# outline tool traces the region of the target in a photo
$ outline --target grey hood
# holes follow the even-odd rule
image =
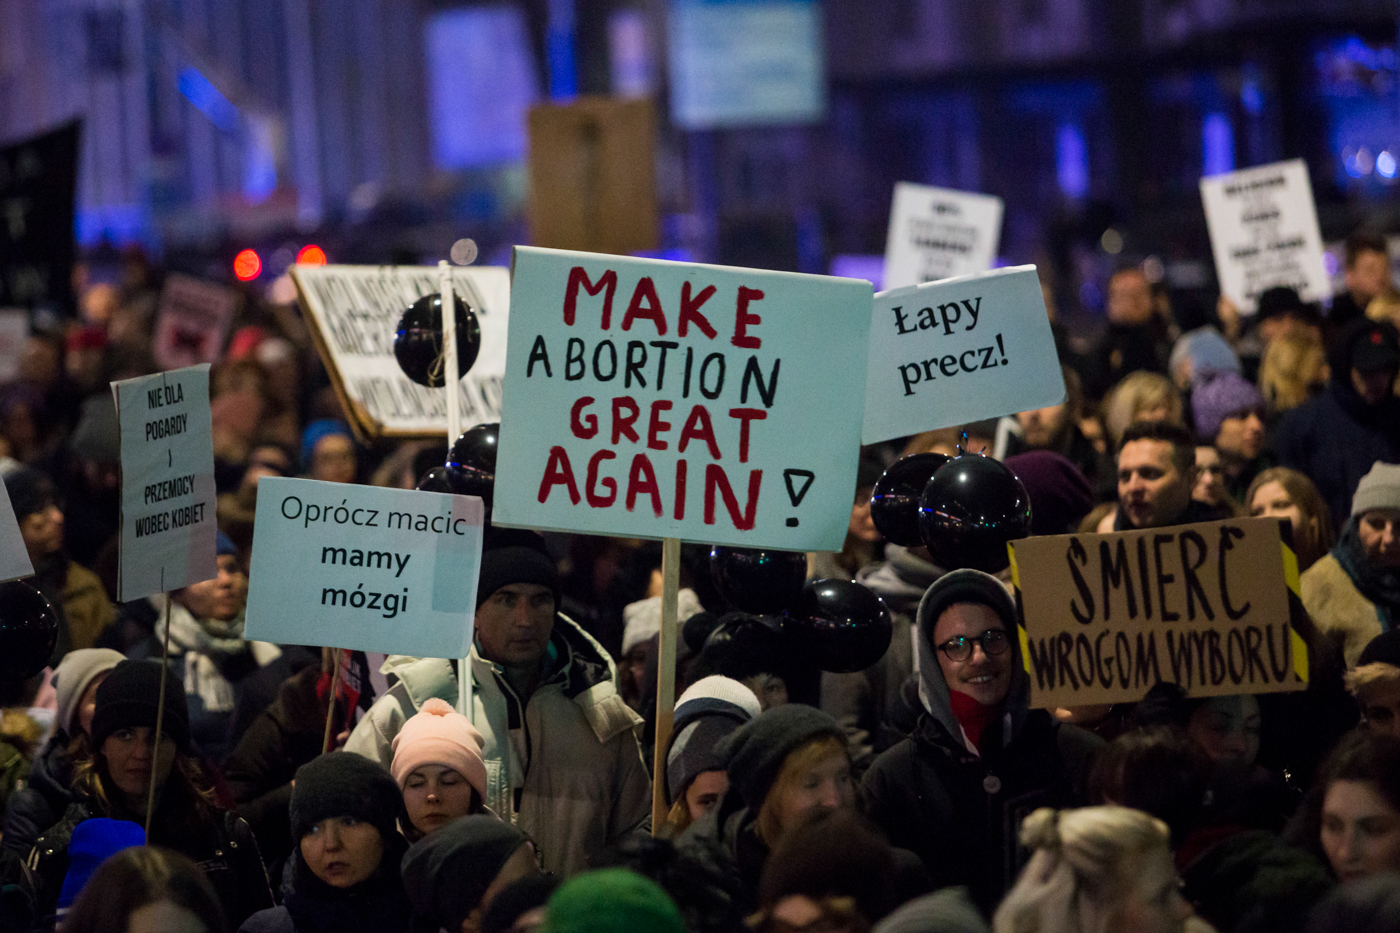
[[[910,549],[890,543],[885,550],[885,561],[856,575],[856,581],[868,587],[884,600],[891,612],[909,617],[913,615],[923,595],[932,584],[945,573],[944,569],[916,555]]]
[[[983,602],[995,608],[1006,623],[1010,648],[1008,660],[1012,667],[1012,680],[1005,704],[1002,731],[1003,747],[1011,742],[1024,723],[1028,710],[1030,679],[1024,668],[1015,605],[1002,584],[989,574],[970,569],[961,569],[944,574],[924,595],[918,606],[916,648],[918,656],[919,696],[925,709],[956,742],[962,743],[962,729],[951,708],[949,692],[933,642],[933,630],[938,617],[948,606],[958,602]],[[1001,606],[994,605],[986,598],[967,598],[967,591],[984,590],[991,595],[990,586],[995,586],[1004,601]]]

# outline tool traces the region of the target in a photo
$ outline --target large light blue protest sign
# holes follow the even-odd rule
[[[856,280],[533,248],[516,247],[493,523],[578,532],[804,550],[839,550],[845,538],[856,480],[871,284]]]
[[[870,334],[862,443],[869,444],[926,431],[1059,404],[1067,394],[1035,266],[1022,266],[885,291],[875,296]]]
[[[147,376],[111,383],[119,417],[122,484],[118,600],[128,601],[176,589],[217,576],[215,493],[208,363]]]
[[[277,643],[307,644],[423,657],[462,658],[470,652],[485,508],[480,498],[266,476],[259,480],[245,637]]]

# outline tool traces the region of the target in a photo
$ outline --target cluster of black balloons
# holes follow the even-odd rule
[[[892,639],[892,623],[886,607],[876,594],[859,583],[839,579],[806,581],[807,562],[805,553],[716,546],[710,552],[711,576],[721,596],[737,610],[776,620],[783,637],[804,662],[817,669],[840,673],[862,670],[880,660]]]
[[[43,670],[48,663],[56,645],[58,636],[58,618],[49,601],[34,587],[24,582],[14,581],[0,584],[0,683],[26,680]]]
[[[499,423],[479,424],[463,432],[453,444],[443,466],[430,468],[420,479],[416,486],[420,490],[476,496],[482,499],[489,514],[493,504],[493,492],[499,436]]]
[[[1030,535],[1032,509],[1026,488],[1010,469],[994,458],[968,452],[952,458],[932,452],[905,456],[890,467],[876,482],[870,503],[872,521],[887,540],[907,547],[926,546],[934,562],[945,569],[973,568],[994,574],[1009,565],[1007,543]]]

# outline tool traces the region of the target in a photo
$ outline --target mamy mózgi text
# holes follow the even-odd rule
[[[926,358],[917,359],[897,365],[905,396],[914,395],[916,386],[941,379],[960,377],[1009,365],[1002,336],[995,332],[979,345],[970,347],[960,338],[951,349],[935,345],[936,351]],[[880,326],[892,326],[898,335],[922,335],[952,342],[977,328],[982,313],[981,296],[917,308],[896,306],[889,309],[893,317]]]

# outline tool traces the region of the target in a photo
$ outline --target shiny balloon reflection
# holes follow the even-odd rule
[[[797,646],[808,663],[822,670],[837,673],[847,673],[862,670],[879,661],[889,646],[892,636],[892,622],[884,604],[876,594],[862,584],[841,580],[814,580],[804,587],[796,604],[783,615],[783,631]]]
[[[807,573],[807,559],[805,553],[773,550],[754,550],[718,545],[712,548],[710,556],[711,576],[721,596],[732,606],[745,612],[762,615],[779,613],[793,603],[801,592]]]
[[[421,385],[438,389],[445,384],[445,368],[441,294],[436,292],[420,298],[405,311],[399,322],[394,338],[394,353],[400,368],[409,379]],[[476,313],[458,296],[454,295],[458,367],[459,377],[467,373],[475,362],[480,349],[481,333]]]
[[[872,521],[886,540],[905,547],[915,547],[922,544],[918,521],[919,499],[923,490],[936,471],[952,458],[945,455],[930,452],[909,455],[898,460],[888,468],[875,484],[870,503]]]
[[[1009,565],[1006,543],[1030,535],[1031,509],[1029,496],[1020,480],[1000,461],[981,455],[965,454],[951,460],[935,472],[920,496],[918,520],[920,535],[934,562],[945,569],[971,568],[995,574]]]
[[[47,664],[56,644],[58,635],[58,620],[53,608],[46,598],[35,588],[24,582],[15,581],[0,584],[0,681],[15,681],[24,680],[42,671]]]

